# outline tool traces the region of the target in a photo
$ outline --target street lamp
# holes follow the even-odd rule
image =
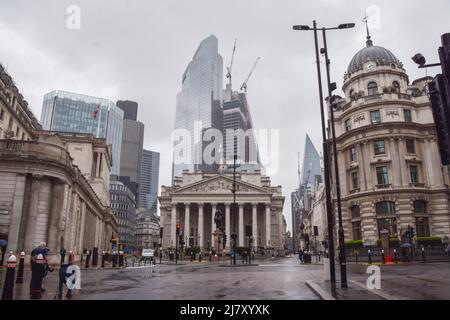
[[[236,180],[236,165],[237,155],[234,155],[233,166],[233,185],[232,189],[233,197],[233,232],[232,236],[233,244],[233,255],[232,264],[236,266],[236,241],[237,237],[236,230],[236,193],[237,189]]]
[[[336,195],[337,199],[339,227],[338,231],[339,245],[339,259],[341,275],[341,288],[347,288],[347,279],[345,255],[344,232],[342,224],[342,213],[339,174],[337,158],[337,152],[334,119],[334,100],[331,93],[336,89],[336,84],[330,82],[330,61],[328,57],[328,52],[327,48],[326,35],[326,30],[340,30],[352,28],[356,25],[352,23],[339,24],[339,26],[330,28],[317,28],[317,24],[314,19],[312,28],[306,25],[301,25],[293,26],[294,30],[306,31],[313,30],[314,34],[319,91],[319,95],[321,108],[322,132],[323,138],[324,169],[327,209],[328,231],[330,270],[330,279],[332,283],[336,283],[334,258],[335,254],[334,249],[333,220],[330,180],[330,175],[328,166],[329,158],[325,121],[321,74],[320,66],[317,33],[318,29],[322,31],[324,47],[319,51],[323,54],[325,54],[328,94],[330,101],[330,119],[332,132],[333,152],[334,166],[336,178]]]

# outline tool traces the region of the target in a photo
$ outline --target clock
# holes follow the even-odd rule
[[[376,64],[374,63],[368,63],[366,67],[368,71],[372,71],[375,70]]]

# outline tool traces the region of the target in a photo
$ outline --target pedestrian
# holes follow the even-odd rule
[[[303,248],[299,250],[299,259],[302,264],[304,263],[304,252]]]
[[[0,266],[2,266],[4,262],[4,257],[6,252],[7,246],[7,240],[3,239],[0,239]]]
[[[32,268],[35,263],[38,255],[41,253],[44,259],[44,272],[43,277],[44,279],[48,272],[53,272],[53,268],[51,268],[48,264],[47,259],[49,250],[47,247],[45,242],[41,242],[38,247],[34,248],[31,252],[31,256],[30,263]],[[30,293],[31,295],[31,290],[33,279],[31,279],[30,284]],[[47,290],[46,289],[42,287],[41,288],[42,293],[43,292]]]

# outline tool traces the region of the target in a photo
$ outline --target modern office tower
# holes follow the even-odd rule
[[[113,159],[112,163],[111,174],[118,175],[120,165],[123,121],[124,112],[110,100],[96,97],[58,90],[45,94],[44,98],[41,118],[41,122],[44,130],[77,133],[89,133],[98,138],[106,138],[107,143],[112,144],[112,153]]]
[[[202,143],[202,135],[207,128],[214,128],[222,131],[222,114],[223,78],[223,63],[222,58],[218,53],[218,40],[213,34],[202,41],[191,61],[188,65],[182,77],[182,89],[177,96],[177,100],[175,126],[176,131],[183,131],[178,129],[184,129],[190,136],[188,141],[183,141],[184,148],[181,152],[177,147],[182,139],[178,139],[174,136],[174,155],[172,178],[182,175],[183,169],[194,171],[204,169],[205,164],[203,160],[202,153],[204,147]]]
[[[125,253],[131,253],[135,245],[135,238],[134,240],[136,224],[136,210],[135,208],[136,204],[134,195],[128,187],[120,181],[119,181],[117,176],[113,175],[110,179],[110,186],[111,208],[116,218],[118,223],[119,239],[119,243],[122,247]]]
[[[138,104],[137,102],[126,100],[125,101],[119,100],[116,104],[118,107],[124,111],[124,119],[134,120],[137,121]]]
[[[139,186],[140,190],[138,207],[141,208],[149,209],[152,213],[156,214],[157,210],[157,201],[158,191],[159,177],[159,173],[160,153],[151,151],[144,149],[142,155],[142,161],[140,173],[140,179]]]
[[[231,99],[223,102],[223,130],[225,146],[224,150],[225,154],[224,156],[228,164],[233,163],[234,155],[236,154],[239,161],[239,166],[237,170],[246,170],[249,172],[253,172],[256,170],[260,170],[263,168],[260,162],[259,154],[256,140],[253,128],[252,118],[251,118],[245,93],[233,92],[227,96]]]
[[[302,184],[311,186],[314,188],[318,178],[321,182],[321,158],[319,153],[313,144],[310,138],[307,133],[305,141],[304,155],[302,169]]]
[[[119,180],[127,186],[133,193],[137,199],[136,203],[139,203],[139,185],[142,156],[144,133],[144,124],[138,121],[136,121],[138,104],[132,101],[117,101],[117,106],[124,111],[123,129],[121,151],[120,175]]]

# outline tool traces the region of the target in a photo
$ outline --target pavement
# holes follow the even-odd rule
[[[300,264],[296,258],[273,258],[275,259],[256,260],[254,264],[249,266],[238,265],[234,267],[228,267],[225,261],[211,263],[207,261],[191,263],[185,260],[180,266],[167,261],[153,266],[137,266],[121,269],[110,269],[99,270],[90,268],[81,270],[81,289],[76,290],[72,299],[77,300],[252,300],[381,300],[406,299],[450,299],[450,263],[442,263],[380,266],[381,276],[381,290],[369,290],[366,285],[368,276],[366,265],[347,264],[349,289],[341,289],[339,283],[334,289],[329,282],[323,281],[323,266],[319,264]],[[57,294],[58,269],[45,278],[43,300],[54,300]],[[24,284],[15,285],[15,299],[29,300],[28,290],[31,273],[26,270]],[[5,272],[0,270],[0,288],[3,287]],[[337,277],[339,281],[339,268],[336,264]]]

